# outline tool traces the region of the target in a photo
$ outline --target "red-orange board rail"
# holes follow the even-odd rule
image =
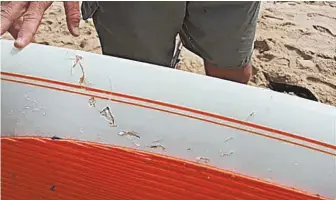
[[[186,200],[278,200],[307,200],[326,199],[321,196],[302,192],[295,189],[285,187],[242,175],[212,167],[170,157],[126,148],[79,141],[63,140],[52,140],[48,138],[18,137],[2,137],[1,142],[2,159],[1,166],[1,195],[3,200],[49,199],[75,200],[96,199],[122,200],[126,199],[139,200],[169,200],[173,199]]]

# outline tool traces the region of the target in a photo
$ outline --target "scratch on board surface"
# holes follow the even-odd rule
[[[77,66],[79,66],[81,68],[82,74],[82,75],[79,80],[79,84],[81,85],[85,85],[86,84],[85,77],[85,73],[84,68],[81,62],[82,59],[83,61],[83,56],[77,55],[76,54],[74,59],[75,61],[71,68],[71,75],[73,75],[73,69]]]
[[[210,159],[206,157],[198,156],[200,157],[196,157],[196,161],[199,163],[205,163],[206,164],[210,162]]]
[[[112,82],[110,77],[108,76],[107,75],[108,82],[109,80],[110,91],[113,92]],[[108,95],[109,99],[108,97],[109,101],[113,102],[111,96],[110,98],[111,94]]]
[[[151,142],[151,144],[147,145],[146,146],[146,147],[154,149],[158,149],[159,148],[163,151],[167,150],[166,149],[166,148],[163,144],[159,143],[164,139],[162,138],[160,139],[158,139]]]
[[[96,107],[96,101],[94,97],[91,97],[88,102],[89,106],[94,107]]]
[[[234,137],[230,136],[231,137],[227,137],[224,141],[224,143],[228,143],[227,142],[234,139]]]
[[[147,145],[148,148],[156,148],[154,149],[161,148],[164,152],[166,149],[166,147],[159,143],[157,143],[153,144]]]
[[[115,124],[115,120],[109,107],[108,106],[106,107],[102,110],[101,109],[100,113],[105,119],[105,120],[109,122],[109,123],[112,127],[116,127],[117,125]]]
[[[133,137],[135,137],[140,139],[140,137],[139,133],[138,133],[134,131],[122,131],[118,133],[118,135],[123,136],[128,136],[132,138]]]
[[[255,115],[255,112],[251,112],[248,116],[245,121],[247,121]]]
[[[232,151],[227,152],[229,153],[223,153],[222,151],[221,156],[221,157],[225,157],[233,155],[235,153]]]

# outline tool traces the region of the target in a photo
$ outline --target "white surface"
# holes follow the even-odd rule
[[[162,139],[161,143],[166,147],[166,151],[156,150],[157,152],[195,161],[198,156],[210,157],[210,165],[300,189],[331,198],[336,197],[336,150],[316,145],[309,145],[329,152],[334,155],[319,152],[299,146],[219,125],[167,113],[124,104],[97,99],[96,109],[88,106],[89,97],[9,82],[1,80],[2,135],[31,135],[56,136],[64,138],[73,138],[131,147],[135,148],[134,142],[140,144],[140,149],[149,150],[146,146],[155,140]],[[72,76],[71,71],[75,55],[83,56],[82,64],[90,87],[141,97],[204,111],[285,131],[297,135],[320,141],[336,147],[336,108],[319,103],[267,90],[221,80],[204,76],[132,61],[72,50],[33,44],[20,51],[14,49],[11,41],[1,40],[1,71],[27,75],[77,84],[81,73],[80,67],[76,67]],[[150,104],[151,106],[179,112],[254,131],[303,144],[308,143],[251,127],[176,109]],[[98,110],[108,105],[111,109],[118,127],[111,128],[100,115]],[[118,135],[121,130],[137,131],[142,137],[134,141]],[[221,153],[234,152],[230,155],[222,157]],[[138,102],[134,100],[111,97],[129,101]],[[137,102],[145,105],[149,103]]]

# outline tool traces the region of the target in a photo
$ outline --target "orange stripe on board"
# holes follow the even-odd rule
[[[314,200],[327,198],[274,184],[257,179],[208,166],[158,154],[140,151],[122,147],[111,146],[93,143],[67,140],[52,140],[48,138],[35,137],[2,137],[1,142],[2,159],[1,168],[1,195],[3,200],[47,199],[78,200],[95,199],[123,200],[127,199],[138,200],[169,200],[173,199],[188,200],[267,200]]]
[[[139,101],[158,105],[171,108],[189,112],[223,120],[250,127],[262,130],[276,134],[308,142],[328,148],[333,149],[331,150],[336,150],[336,145],[333,145],[309,138],[308,138],[283,131],[264,126],[251,123],[244,121],[239,120],[216,114],[185,107],[162,102],[144,98],[134,96],[105,90],[78,85],[59,81],[25,75],[13,73],[5,72],[1,72],[2,75],[10,76],[20,78],[48,83],[70,87],[78,89],[84,89],[88,91],[117,96],[120,97]]]
[[[90,94],[59,88],[56,87],[39,84],[22,81],[14,80],[5,78],[1,78],[1,80],[23,84],[40,87],[59,91],[86,96],[90,97],[94,97],[98,99],[103,99],[125,104],[144,108],[154,110],[185,117],[202,121],[222,126],[242,131],[272,139],[291,144],[310,149],[311,150],[316,151],[334,156],[336,156],[336,153],[334,153],[320,149],[307,145],[280,138],[279,138],[265,134],[255,131],[222,123],[211,120],[193,116],[186,114],[176,112],[154,107],[126,101],[111,98],[107,98],[107,97]]]

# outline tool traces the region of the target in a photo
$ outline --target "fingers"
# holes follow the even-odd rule
[[[8,31],[12,36],[15,39],[17,39],[17,36],[19,31],[21,27],[23,22],[23,18],[22,17],[18,19],[13,22],[11,27],[10,27]]]
[[[17,48],[23,48],[29,44],[33,38],[42,19],[43,15],[45,11],[52,3],[52,2],[41,1],[39,2],[30,2],[30,6],[29,4],[27,11],[23,14],[23,21],[20,30],[17,35],[17,38],[14,44]]]
[[[39,26],[45,11],[53,2],[40,1],[42,2],[17,2],[1,3],[1,36],[8,30],[15,39],[14,45],[18,48],[22,48],[28,45],[32,40]],[[79,29],[80,15],[79,2],[64,2],[65,9],[68,28],[71,34],[75,36],[79,36]],[[22,15],[23,20],[19,19]]]
[[[76,2],[64,2],[66,17],[68,28],[70,32],[73,36],[79,36],[79,32],[80,14],[79,3],[78,1]]]
[[[10,3],[2,4],[1,7],[1,29],[0,34],[2,35],[6,32],[7,32],[14,22],[16,20],[22,16],[22,14],[26,11],[27,5],[30,3],[28,2],[8,2]]]

